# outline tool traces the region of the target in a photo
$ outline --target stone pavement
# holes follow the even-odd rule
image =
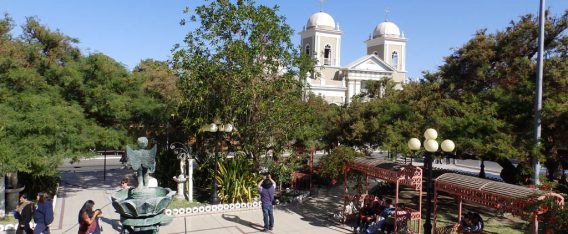
[[[55,207],[55,219],[52,225],[52,233],[76,233],[78,229],[77,222],[77,215],[84,202],[90,199],[95,201],[95,207],[103,210],[103,216],[101,222],[103,233],[118,233],[120,229],[118,221],[119,216],[111,205],[110,196],[118,190],[119,180],[133,171],[125,169],[112,169],[107,171],[106,180],[103,180],[102,171],[69,171],[60,173],[61,179],[61,184]],[[302,204],[283,206],[277,206],[275,210],[275,227],[271,233],[351,233],[350,227],[332,221],[333,214],[339,211],[341,198],[341,186],[319,189],[317,196],[313,196]],[[253,233],[262,231],[262,210],[258,210],[238,211],[212,214],[175,217],[172,223],[160,229],[160,233]],[[434,164],[435,167],[476,175],[480,169],[452,164]],[[497,172],[493,170],[485,170],[488,177],[499,177]],[[418,166],[423,164],[420,162],[413,163]]]
[[[102,172],[64,172],[60,174],[62,180],[55,208],[55,219],[52,225],[52,233],[76,233],[78,229],[77,222],[77,215],[84,202],[90,199],[95,202],[95,208],[100,208],[103,212],[103,216],[100,221],[103,228],[103,233],[118,233],[120,229],[118,221],[119,217],[110,203],[110,195],[117,191],[120,179],[131,172],[131,170],[119,169],[107,170],[106,182],[102,178]],[[338,211],[340,197],[335,192],[322,189],[319,196],[310,199],[302,204],[285,206],[278,206],[275,210],[275,227],[271,233],[350,233],[350,227],[330,221],[333,213]],[[262,231],[262,211],[258,210],[239,211],[213,214],[175,217],[172,223],[160,229],[160,233],[254,233]]]

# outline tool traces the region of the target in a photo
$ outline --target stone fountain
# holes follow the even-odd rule
[[[145,149],[148,143],[147,137],[138,137],[139,150],[134,150],[127,146],[127,156],[128,160],[127,164],[135,170],[137,175],[138,186],[135,188],[120,190],[111,197],[113,206],[116,212],[120,214],[121,223],[123,227],[121,233],[126,234],[134,233],[137,234],[150,234],[159,233],[159,227],[169,224],[172,220],[172,217],[165,216],[164,211],[171,202],[175,192],[168,188],[156,187],[148,187],[149,178],[148,173],[153,173],[155,170],[155,157],[157,148],[156,145],[150,150]]]

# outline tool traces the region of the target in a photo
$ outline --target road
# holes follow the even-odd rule
[[[69,161],[64,162],[63,164],[57,167],[57,170],[61,172],[70,172],[101,171],[105,171],[105,161],[106,161],[106,166],[106,170],[119,169],[123,167],[122,163],[119,161],[121,157],[111,156],[107,156],[105,160],[105,156],[99,156],[92,158],[86,159],[82,159],[78,162],[74,163],[70,163]]]

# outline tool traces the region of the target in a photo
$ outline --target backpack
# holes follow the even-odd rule
[[[43,203],[48,205],[45,206],[45,212],[44,216],[45,220],[45,224],[48,225],[52,223],[54,219],[54,214],[53,210],[52,203],[51,201],[47,201]]]

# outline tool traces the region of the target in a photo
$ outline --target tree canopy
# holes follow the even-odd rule
[[[187,23],[195,28],[185,36],[185,44],[176,48],[173,58],[174,69],[181,78],[180,86],[182,98],[178,112],[190,132],[198,132],[202,125],[218,120],[222,123],[232,123],[237,131],[232,136],[248,156],[258,161],[260,157],[268,152],[281,152],[288,142],[292,140],[295,129],[302,125],[302,113],[297,110],[302,104],[302,86],[306,65],[309,61],[301,56],[290,41],[293,31],[285,22],[284,17],[278,15],[278,7],[269,7],[257,4],[251,0],[230,1],[226,0],[212,0],[206,5],[196,7]]]
[[[421,137],[424,130],[431,127],[437,129],[442,139],[451,139],[456,141],[458,157],[494,160],[500,163],[505,169],[501,175],[507,182],[519,182],[531,155],[537,151],[552,172],[558,167],[558,149],[566,149],[567,133],[566,128],[568,84],[566,50],[568,43],[566,32],[568,25],[568,11],[560,17],[547,16],[545,48],[544,100],[542,134],[543,149],[535,149],[532,137],[533,126],[536,67],[535,57],[537,49],[538,22],[536,17],[530,15],[522,16],[516,21],[512,21],[505,30],[489,33],[485,30],[479,30],[474,37],[447,57],[437,72],[425,74],[425,80],[404,85],[404,90],[388,93],[382,98],[376,98],[368,101],[356,100],[345,110],[347,114],[338,125],[344,144],[365,148],[379,146],[384,149],[399,152],[408,152],[406,143],[410,137]],[[368,96],[379,96],[381,85],[369,85]],[[520,166],[516,168],[509,159],[521,160]]]
[[[148,122],[150,116],[160,115],[163,104],[152,96],[146,94],[143,85],[145,80],[139,75],[134,76],[121,64],[101,53],[83,55],[77,46],[78,40],[43,26],[37,18],[28,18],[19,37],[14,36],[10,33],[15,25],[8,15],[0,20],[0,113],[0,175],[9,172],[29,172],[37,176],[54,174],[56,166],[65,158],[76,158],[86,155],[89,149],[117,149],[129,141],[129,128],[132,124]]]

